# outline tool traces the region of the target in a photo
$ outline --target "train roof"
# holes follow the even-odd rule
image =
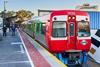
[[[65,14],[72,15],[79,15],[84,16],[88,16],[88,12],[84,11],[76,10],[58,10],[56,11],[52,11],[51,13],[53,16],[58,14],[65,15]]]
[[[43,23],[48,21],[50,16],[50,14],[47,14],[47,15],[34,17],[31,19],[34,21],[42,21]]]

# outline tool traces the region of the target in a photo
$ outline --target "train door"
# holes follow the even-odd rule
[[[76,47],[76,37],[77,39],[76,34],[76,16],[68,16],[68,45],[69,47],[67,48],[74,50]]]

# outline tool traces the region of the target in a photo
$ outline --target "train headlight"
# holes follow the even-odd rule
[[[75,19],[75,17],[71,18],[74,19]]]
[[[87,41],[86,40],[82,40],[81,44],[84,45],[88,44],[87,43]]]
[[[72,17],[68,17],[69,21],[71,18]]]

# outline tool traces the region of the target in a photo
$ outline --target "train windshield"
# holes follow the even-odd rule
[[[55,21],[53,22],[52,35],[54,37],[66,37],[66,31],[67,33],[66,26],[66,22],[64,21]]]
[[[79,21],[78,24],[78,36],[81,37],[86,37],[90,36],[90,33],[89,22],[85,21]]]

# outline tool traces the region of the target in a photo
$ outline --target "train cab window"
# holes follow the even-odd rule
[[[52,35],[54,37],[66,37],[66,31],[67,33],[66,26],[66,22],[64,21],[55,21],[53,22]]]
[[[86,37],[90,36],[90,33],[89,22],[85,21],[79,21],[78,24],[78,36],[81,37]]]

